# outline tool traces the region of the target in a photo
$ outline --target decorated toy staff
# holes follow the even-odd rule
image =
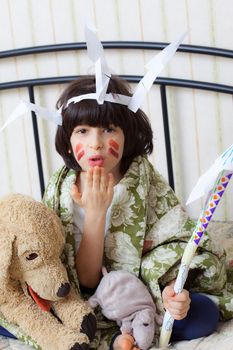
[[[219,156],[208,171],[201,176],[191,193],[186,204],[188,204],[204,195],[204,194],[208,193],[205,205],[200,215],[191,237],[184,251],[176,281],[174,287],[175,294],[181,293],[187,277],[190,265],[203,235],[228,184],[233,173],[233,145],[231,145],[220,157]],[[161,333],[159,346],[163,347],[168,345],[172,331],[174,320],[167,310],[164,317]]]

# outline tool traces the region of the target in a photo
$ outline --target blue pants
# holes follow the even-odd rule
[[[190,293],[191,302],[189,311],[187,316],[182,320],[175,320],[171,337],[171,341],[188,340],[194,339],[210,335],[212,333],[216,330],[219,318],[219,311],[217,305],[209,298],[204,295],[195,293]]]
[[[11,338],[16,339],[17,339],[17,338],[4,328],[1,326],[0,327],[0,335]]]
[[[173,330],[171,338],[171,341],[189,340],[210,335],[212,333],[216,330],[219,318],[219,311],[217,307],[213,301],[207,297],[201,294],[190,293],[191,302],[189,311],[187,316],[182,320],[174,322]],[[7,331],[7,330],[0,326],[0,335],[15,338],[12,334]],[[120,332],[116,334],[117,336]]]

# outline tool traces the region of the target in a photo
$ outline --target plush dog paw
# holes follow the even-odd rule
[[[89,350],[89,345],[85,343],[80,344],[76,343],[75,343],[70,350]]]
[[[87,335],[90,341],[92,341],[94,339],[96,328],[96,320],[95,316],[91,313],[90,313],[86,315],[85,315],[82,322],[81,327],[81,332]]]

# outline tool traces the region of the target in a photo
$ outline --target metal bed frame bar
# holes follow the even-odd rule
[[[18,49],[8,50],[0,52],[0,58],[6,58],[19,56],[33,54],[47,53],[63,51],[78,50],[83,50],[87,48],[86,43],[84,42],[79,42],[77,43],[68,43],[49,45],[30,47],[22,48]],[[129,41],[103,41],[102,43],[104,48],[109,49],[122,49],[161,50],[166,47],[169,43],[159,42],[151,42]],[[209,47],[203,46],[189,45],[181,44],[178,49],[179,52],[191,53],[196,54],[203,54],[207,55],[223,57],[228,58],[233,58],[233,51],[226,49]]]

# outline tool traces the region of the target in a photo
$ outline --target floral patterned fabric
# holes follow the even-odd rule
[[[122,269],[130,271],[140,278],[148,286],[159,313],[164,314],[161,296],[161,289],[176,276],[183,251],[195,225],[183,209],[171,188],[145,157],[137,157],[133,162],[125,175],[120,182],[120,190],[115,193],[112,203],[110,225],[105,239],[104,264],[108,270],[117,270]],[[222,319],[230,319],[233,314],[233,280],[227,278],[231,275],[227,273],[225,267],[225,252],[220,246],[216,246],[205,233],[197,253],[192,262],[191,269],[198,269],[199,274],[191,283],[192,290],[209,294],[219,306]],[[75,242],[73,234],[73,204],[70,194],[70,189],[76,178],[76,173],[64,167],[53,175],[48,185],[44,198],[44,203],[55,211],[61,219],[65,230],[66,240],[64,255],[64,262],[67,267],[72,282],[79,288],[75,267]],[[98,329],[95,341],[92,348],[107,349],[112,335],[117,329],[115,323],[105,320],[98,311]],[[159,335],[155,333],[154,346],[157,346]]]

